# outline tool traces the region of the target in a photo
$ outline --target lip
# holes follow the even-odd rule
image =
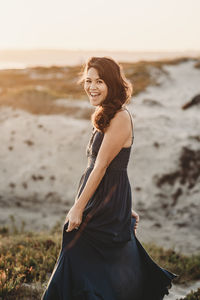
[[[97,92],[92,93],[94,92],[89,92],[90,95],[93,96],[92,94],[96,95],[94,96],[99,96],[101,94],[99,93],[95,93]]]

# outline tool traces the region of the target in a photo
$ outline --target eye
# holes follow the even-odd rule
[[[88,79],[86,79],[85,82],[88,83],[91,81]]]
[[[103,81],[101,80],[96,81],[99,83],[103,83]]]

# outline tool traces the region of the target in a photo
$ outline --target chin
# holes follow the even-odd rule
[[[100,104],[101,103],[93,102],[91,99],[90,104],[93,106],[99,106]]]

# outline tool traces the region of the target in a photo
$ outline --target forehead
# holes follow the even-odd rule
[[[97,69],[96,69],[92,67],[87,71],[86,77],[88,78],[99,79],[100,78],[98,73]]]

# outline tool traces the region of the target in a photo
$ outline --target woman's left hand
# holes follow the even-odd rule
[[[83,211],[83,210],[79,208],[77,204],[75,203],[71,208],[67,214],[65,221],[66,224],[69,220],[68,227],[66,230],[66,232],[72,231],[73,229],[77,229],[80,225],[82,221]]]
[[[137,211],[136,213],[132,208],[132,216],[136,219],[134,227],[135,235],[136,233],[136,229],[137,231],[139,221],[140,219],[138,213],[137,215]]]

